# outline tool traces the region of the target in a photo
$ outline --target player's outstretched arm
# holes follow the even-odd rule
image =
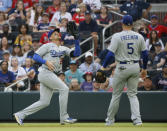
[[[76,56],[80,56],[81,52],[80,46],[79,42],[80,44],[79,40],[76,40],[74,41],[75,45],[75,49],[73,55]]]

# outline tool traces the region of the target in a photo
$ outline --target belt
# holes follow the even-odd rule
[[[120,61],[119,64],[132,64],[140,62],[137,60],[132,60],[134,61]]]

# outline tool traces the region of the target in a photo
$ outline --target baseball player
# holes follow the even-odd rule
[[[61,46],[60,40],[59,29],[55,29],[48,32],[48,38],[49,38],[51,42],[41,46],[35,53],[33,57],[33,59],[37,62],[41,63],[42,65],[39,69],[39,73],[38,78],[40,82],[40,97],[39,101],[36,102],[23,110],[20,111],[14,114],[14,116],[16,120],[19,125],[22,125],[25,117],[34,113],[48,106],[50,103],[51,98],[53,94],[53,90],[56,89],[59,91],[59,95],[60,115],[60,123],[62,124],[69,123],[73,123],[77,121],[77,119],[74,119],[70,118],[67,112],[67,106],[69,89],[66,85],[57,75],[62,69],[62,57],[65,55],[69,55],[71,51],[72,50],[64,46]],[[75,49],[73,55],[76,56],[80,55],[80,48],[79,43],[77,40],[75,43]]]
[[[123,89],[125,85],[126,82],[127,86],[127,94],[130,102],[131,112],[131,118],[133,122],[134,125],[142,125],[142,122],[139,109],[139,104],[137,96],[136,97],[137,92],[137,88],[139,77],[140,71],[139,62],[140,56],[142,56],[143,62],[143,66],[141,72],[141,76],[145,77],[147,73],[146,68],[147,67],[148,55],[146,48],[144,39],[140,34],[135,32],[131,30],[132,28],[133,20],[131,16],[129,15],[125,15],[122,20],[122,25],[123,31],[115,34],[112,37],[110,46],[108,48],[109,52],[106,57],[103,65],[102,70],[104,70],[107,65],[109,61],[115,57],[117,64],[115,72],[113,79],[113,90],[112,97],[108,110],[106,121],[106,126],[108,126],[114,124],[115,120],[115,116],[118,110],[121,94],[122,96]]]

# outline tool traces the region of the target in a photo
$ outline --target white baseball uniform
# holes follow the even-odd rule
[[[127,94],[130,102],[131,112],[131,118],[134,123],[142,123],[139,108],[139,103],[136,95],[137,93],[137,89],[139,77],[140,68],[139,65],[140,55],[142,51],[146,50],[146,47],[144,39],[140,34],[130,30],[128,31],[124,31],[114,34],[112,38],[110,46],[109,45],[108,50],[112,51],[115,55],[115,58],[118,64],[117,64],[113,79],[113,92],[111,101],[109,107],[106,121],[112,121],[113,124],[115,120],[115,116],[118,110],[119,106],[120,98],[122,94],[124,86],[127,82]]]
[[[53,94],[53,90],[56,89],[59,91],[59,95],[60,113],[60,122],[62,122],[66,119],[70,117],[69,116],[67,112],[67,106],[69,89],[65,83],[60,79],[58,77],[54,72],[60,72],[62,69],[62,62],[61,60],[64,55],[69,55],[71,50],[68,48],[64,46],[58,46],[54,43],[47,43],[39,48],[36,52],[36,54],[40,55],[43,59],[49,61],[53,62],[53,63],[55,67],[55,71],[53,72],[47,69],[49,68],[44,64],[39,68],[39,73],[38,78],[40,82],[40,97],[39,101],[36,102],[23,110],[20,111],[16,113],[18,115],[23,119],[27,116],[36,112],[44,108],[50,104],[50,101]]]

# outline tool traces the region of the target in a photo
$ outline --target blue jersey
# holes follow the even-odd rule
[[[125,2],[120,8],[121,12],[123,12],[127,14],[132,16],[133,17],[133,21],[135,21],[141,18],[142,16],[142,10],[145,9],[149,8],[150,4],[142,1],[137,1],[133,2],[127,1],[129,2]]]
[[[2,73],[2,71],[0,71],[0,83],[4,83],[4,84],[8,83],[12,83],[15,79],[16,81],[16,77],[15,77],[13,72],[9,71],[5,74]]]

